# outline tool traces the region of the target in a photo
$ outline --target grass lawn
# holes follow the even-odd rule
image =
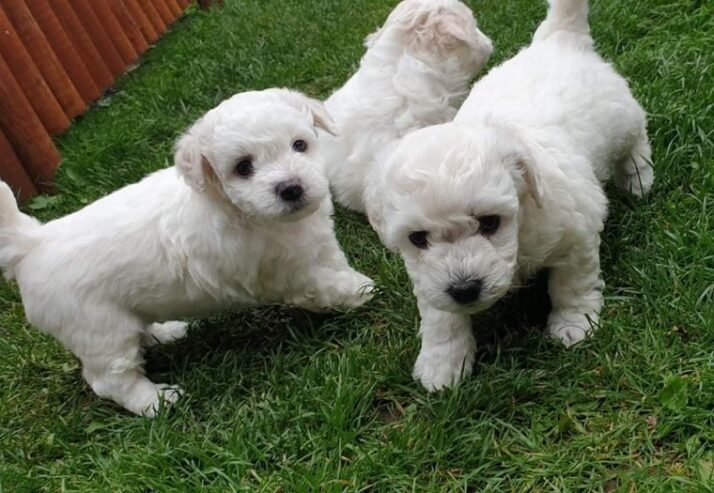
[[[429,395],[411,379],[411,367],[418,351],[416,305],[400,258],[384,250],[362,216],[337,210],[338,235],[354,265],[378,280],[383,292],[367,306],[354,312],[318,316],[297,310],[272,307],[196,321],[186,340],[148,352],[148,372],[152,380],[182,384],[188,396],[153,421],[130,416],[115,405],[97,398],[83,381],[77,360],[52,339],[26,324],[16,287],[0,281],[0,493],[42,492],[415,491],[596,491],[651,492],[714,491],[714,6],[705,0],[596,0],[590,17],[598,47],[630,79],[635,93],[649,112],[657,181],[651,196],[639,202],[610,188],[611,212],[601,250],[607,302],[596,337],[568,351],[542,336],[547,301],[542,280],[474,320],[479,347],[474,375],[454,390]],[[43,220],[66,214],[171,162],[171,143],[190,122],[234,92],[273,86],[290,86],[323,97],[347,78],[362,55],[361,39],[383,21],[396,0],[228,0],[226,7],[206,13],[192,10],[144,59],[142,66],[117,83],[116,91],[79,120],[59,142],[64,157],[56,195],[35,200],[29,208]],[[470,1],[482,28],[495,42],[494,64],[507,58],[527,42],[545,12],[544,3],[536,0]]]

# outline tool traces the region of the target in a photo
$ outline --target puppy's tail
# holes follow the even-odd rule
[[[0,268],[5,272],[5,276],[9,279],[14,277],[14,268],[34,247],[38,241],[39,222],[19,211],[14,195],[8,185],[0,180]]]
[[[589,4],[588,0],[548,0],[549,7],[546,18],[540,25],[536,31],[533,38],[533,43],[547,39],[556,33],[562,33],[570,35],[563,38],[575,40],[592,44],[588,20]]]

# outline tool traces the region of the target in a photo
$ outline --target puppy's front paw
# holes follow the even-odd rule
[[[170,322],[158,323],[154,323],[149,326],[146,333],[143,336],[142,342],[145,347],[149,347],[158,344],[167,344],[185,337],[188,329],[188,323],[177,321],[168,321]]]
[[[635,173],[627,174],[616,177],[616,183],[619,188],[640,198],[650,192],[654,182],[654,172],[651,166],[647,166],[640,169]]]
[[[135,402],[135,408],[134,412],[143,416],[152,418],[157,415],[162,405],[165,407],[174,403],[183,395],[183,390],[178,385],[160,384],[156,384],[153,393],[141,396],[137,396],[137,402]]]
[[[352,287],[348,291],[348,295],[345,300],[344,306],[351,307],[359,307],[372,299],[374,295],[374,283],[372,279],[358,272],[355,272],[351,283]]]
[[[578,313],[553,311],[549,316],[548,321],[547,332],[549,336],[559,340],[567,347],[572,346],[588,337],[594,329],[591,323],[585,315]]]
[[[472,351],[458,351],[454,354],[432,353],[421,351],[414,366],[413,375],[414,379],[418,381],[430,392],[440,390],[448,387],[452,387],[459,383],[462,379],[471,375],[473,370],[474,355]]]
[[[337,273],[335,277],[336,282],[333,293],[327,293],[328,307],[336,307],[355,308],[361,306],[373,298],[374,283],[370,278],[356,271],[345,271],[347,272]]]

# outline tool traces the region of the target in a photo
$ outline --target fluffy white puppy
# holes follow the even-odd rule
[[[323,145],[330,184],[335,199],[344,206],[365,213],[363,198],[366,175],[380,153],[392,143],[409,132],[430,125],[451,121],[468,91],[471,81],[486,63],[492,51],[491,40],[478,29],[472,11],[459,0],[403,0],[391,13],[383,27],[368,37],[365,43],[367,50],[356,73],[326,101],[326,107],[336,124],[337,136],[327,136]]]
[[[7,277],[17,279],[28,320],[60,341],[82,361],[84,377],[98,395],[115,401],[133,413],[154,416],[160,401],[174,402],[181,393],[177,386],[153,383],[143,375],[142,347],[157,342],[167,342],[184,336],[186,325],[173,319],[204,314],[230,307],[283,303],[315,310],[337,306],[356,307],[369,299],[370,279],[351,269],[333,234],[332,207],[315,127],[330,131],[332,126],[322,104],[293,91],[275,89],[237,94],[204,115],[181,138],[176,146],[175,167],[159,171],[98,201],[71,215],[43,224],[19,212],[10,189],[0,181],[0,264]]]
[[[644,111],[633,97],[626,81],[595,52],[587,23],[588,7],[587,0],[551,0],[548,16],[537,31],[531,45],[478,81],[453,122],[417,131],[405,137],[383,167],[375,167],[366,196],[370,219],[385,243],[402,254],[416,293],[421,319],[422,346],[413,374],[430,391],[454,384],[471,372],[475,348],[469,315],[484,310],[541,268],[550,268],[549,292],[553,308],[548,320],[548,333],[568,346],[584,339],[596,325],[603,302],[599,255],[600,236],[608,205],[601,185],[614,172],[618,186],[639,196],[648,191],[654,180]]]

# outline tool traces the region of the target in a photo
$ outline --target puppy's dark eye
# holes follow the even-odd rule
[[[236,174],[242,177],[246,178],[252,175],[254,170],[251,158],[242,158],[238,163],[235,168]]]
[[[305,140],[298,139],[293,142],[292,147],[294,151],[299,153],[303,153],[307,151],[308,145]]]
[[[478,217],[479,225],[479,233],[483,235],[488,236],[494,234],[498,229],[500,225],[500,217],[497,215],[487,215]]]
[[[416,247],[420,249],[426,249],[429,247],[428,236],[428,231],[416,231],[409,234],[409,239],[412,244]]]

